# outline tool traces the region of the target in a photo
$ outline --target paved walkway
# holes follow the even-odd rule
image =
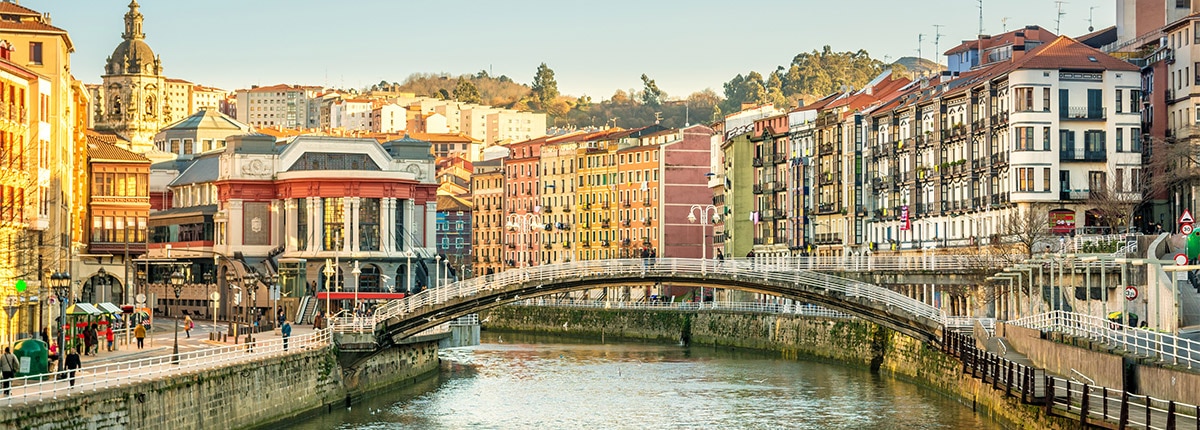
[[[224,331],[228,325],[197,322],[189,337],[185,331],[179,331],[179,350],[181,358],[178,363],[172,363],[174,339],[174,332],[167,330],[173,321],[158,317],[155,329],[149,332],[142,349],[138,349],[134,340],[117,339],[117,351],[102,351],[96,356],[81,357],[83,369],[76,374],[74,388],[66,379],[40,381],[36,379],[16,380],[9,396],[0,397],[0,405],[55,399],[144,381],[169,375],[257,360],[305,350],[305,336],[314,333],[312,326],[294,326],[288,351],[282,351],[281,336],[269,331],[255,335],[256,346],[251,350],[235,346],[231,337],[228,342],[209,341],[209,333]],[[307,346],[324,347],[325,343],[313,342]]]

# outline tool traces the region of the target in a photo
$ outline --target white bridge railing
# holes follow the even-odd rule
[[[270,357],[327,347],[331,344],[331,330],[325,329],[312,333],[289,337],[285,351],[283,339],[274,339],[180,353],[177,360],[170,354],[149,358],[83,367],[72,372],[64,371],[35,376],[13,378],[9,380],[13,385],[11,394],[0,401],[10,405],[31,401],[64,397],[142,382],[167,375],[180,374],[196,370],[217,368],[234,364],[261,360]]]
[[[450,300],[487,295],[491,292],[517,283],[540,283],[549,284],[591,277],[603,278],[609,277],[672,276],[684,274],[699,274],[719,279],[724,278],[750,279],[805,286],[854,298],[863,298],[886,306],[893,311],[906,313],[915,318],[923,318],[942,324],[944,320],[942,311],[925,303],[888,289],[852,280],[815,272],[796,266],[782,266],[774,263],[768,264],[747,260],[724,261],[680,258],[660,259],[615,259],[580,261],[509,270],[496,274],[481,276],[423,291],[417,294],[388,302],[376,310],[373,320],[380,321],[407,314],[427,306],[437,306]],[[332,325],[341,324],[343,320],[331,320]]]
[[[1028,255],[1008,254],[931,254],[906,256],[886,255],[854,256],[773,256],[741,257],[725,261],[748,261],[794,270],[807,270],[825,272],[915,271],[990,271],[999,270],[1027,259]]]
[[[1147,357],[1152,357],[1162,362],[1194,368],[1200,367],[1200,342],[1162,333],[1127,326],[1089,315],[1063,311],[1054,311],[1046,313],[1028,316],[1008,323],[1017,326],[1044,331],[1053,331],[1076,337],[1083,337],[1125,350],[1130,353]]]
[[[576,300],[560,300],[541,298],[536,298],[513,302],[512,305],[529,306],[617,309],[644,310],[666,310],[679,311],[712,310],[778,314],[796,315],[842,319],[853,319],[853,315],[814,305],[794,303],[730,302],[666,302],[632,301]]]

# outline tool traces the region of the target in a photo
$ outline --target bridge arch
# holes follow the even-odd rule
[[[684,286],[715,287],[767,294],[816,304],[860,317],[924,341],[939,342],[944,325],[944,316],[939,309],[885,288],[827,274],[744,261],[725,262],[696,259],[610,259],[553,264],[513,270],[478,277],[421,292],[389,303],[377,310],[373,323],[376,340],[381,346],[397,342],[458,317],[516,301],[552,294],[600,287],[661,282]]]

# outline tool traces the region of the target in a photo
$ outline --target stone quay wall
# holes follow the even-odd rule
[[[492,309],[481,315],[488,330],[534,333],[597,339],[664,341],[673,343],[685,338],[695,345],[751,349],[776,352],[789,359],[807,358],[866,368],[926,387],[957,399],[996,420],[1017,428],[1044,429],[1078,429],[1078,422],[1046,414],[1043,408],[1025,404],[962,372],[962,363],[933,346],[861,319],[850,320],[718,311],[694,312],[506,306]]]
[[[64,429],[222,429],[261,428],[348,405],[352,400],[400,383],[408,382],[438,369],[437,341],[395,347],[360,361],[351,368],[342,368],[334,346],[264,358],[260,360],[166,376],[143,382],[97,390],[83,390],[58,398],[13,405],[0,410],[0,424],[3,428],[51,430]]]

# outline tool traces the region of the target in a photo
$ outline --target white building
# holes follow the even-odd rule
[[[266,87],[253,86],[249,89],[236,90],[237,121],[256,127],[265,127],[295,129],[307,129],[319,127],[319,103],[315,96],[322,91],[322,87],[279,84]]]

